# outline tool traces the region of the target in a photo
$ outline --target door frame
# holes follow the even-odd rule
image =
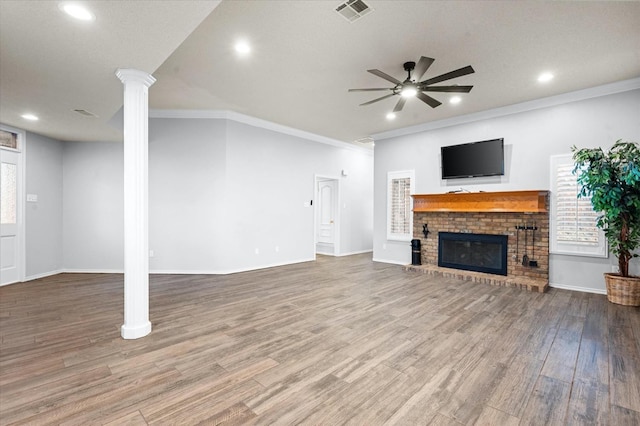
[[[313,240],[313,257],[316,261],[317,233],[317,229],[319,221],[318,214],[319,216],[318,201],[318,182],[330,180],[336,182],[336,215],[334,225],[334,251],[333,256],[337,256],[341,253],[340,248],[341,224],[341,178],[338,176],[315,174],[314,177],[313,189],[314,199],[316,202],[314,206]]]
[[[26,204],[25,206],[26,182],[25,157],[26,155],[26,131],[0,123],[0,129],[6,131],[18,134],[17,149],[6,148],[0,147],[1,150],[13,152],[18,154],[18,162],[19,172],[18,176],[19,180],[17,187],[17,212],[18,246],[16,255],[16,259],[18,274],[18,281],[0,285],[7,285],[19,282],[24,282],[25,278],[26,262],[26,236],[25,232]]]

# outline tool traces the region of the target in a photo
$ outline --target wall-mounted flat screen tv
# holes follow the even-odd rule
[[[447,179],[504,175],[504,141],[502,137],[499,139],[495,139],[464,144],[441,147],[441,158],[442,178]]]

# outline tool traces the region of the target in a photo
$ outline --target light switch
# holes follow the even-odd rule
[[[27,202],[37,202],[38,200],[38,195],[36,194],[27,194],[26,199]]]

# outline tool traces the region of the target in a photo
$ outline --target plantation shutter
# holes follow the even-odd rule
[[[392,234],[405,234],[409,233],[409,218],[412,213],[411,211],[410,186],[410,178],[405,178],[401,179],[391,179],[391,197],[392,203],[391,212],[391,221],[390,225]]]
[[[405,240],[411,239],[413,222],[412,201],[411,197],[413,186],[413,171],[405,172],[390,172],[388,176],[388,230],[387,235],[388,239]]]
[[[598,229],[596,225],[598,215],[592,208],[590,197],[584,197],[578,198],[579,189],[577,182],[577,177],[572,172],[574,164],[563,164],[558,166],[556,175],[557,205],[557,241],[571,242],[582,244],[598,245]]]
[[[573,174],[574,162],[571,154],[551,156],[551,172],[550,179],[552,188],[550,226],[550,253],[602,257],[608,257],[607,244],[604,232],[597,227],[598,213],[593,210],[589,196],[578,198],[579,188],[577,181],[577,176]]]

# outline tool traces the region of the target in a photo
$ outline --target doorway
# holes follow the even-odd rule
[[[23,158],[22,151],[24,144],[24,132],[2,126],[0,130],[0,285],[9,284],[22,281],[24,272],[23,267],[24,253],[23,249],[24,233],[23,208]]]
[[[339,178],[316,176],[316,180],[315,185],[316,189],[315,230],[315,254],[334,255],[339,254],[340,229],[339,224]]]

